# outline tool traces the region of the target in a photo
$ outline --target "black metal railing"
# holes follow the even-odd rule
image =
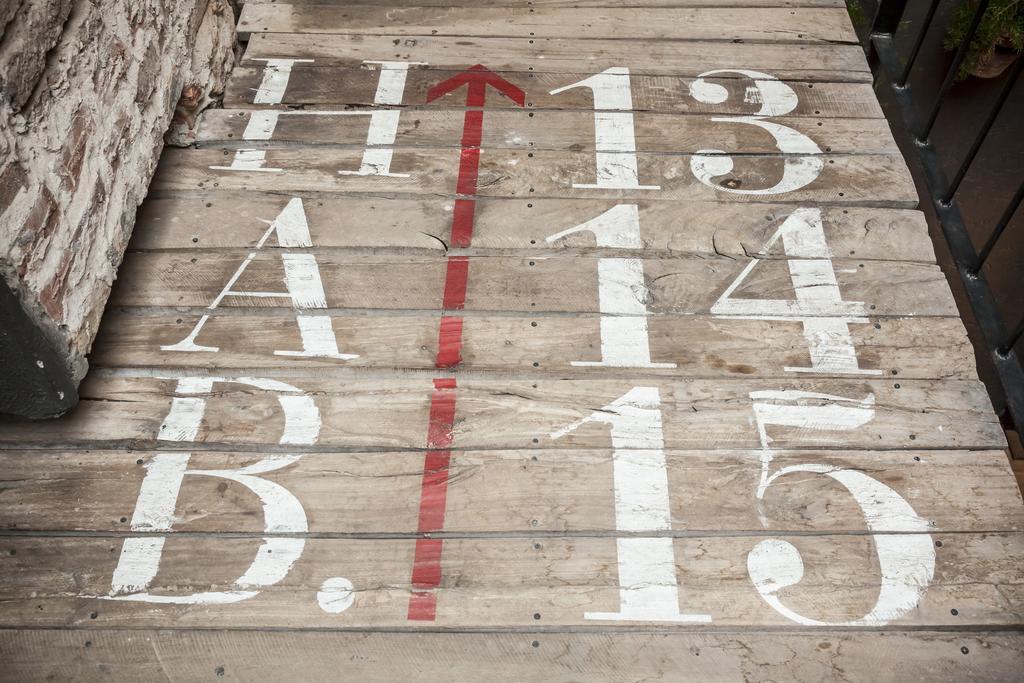
[[[935,94],[917,93],[909,80],[942,0],[932,0],[922,16],[923,4],[914,7],[918,18],[912,22],[903,21],[909,0],[877,0],[873,19],[865,46],[880,96],[895,103],[904,128],[909,132],[932,204],[986,347],[977,351],[989,356],[1000,386],[988,388],[999,398],[995,405],[1004,407],[1003,419],[1024,430],[1024,367],[1015,349],[1024,334],[1024,315],[1015,323],[1004,319],[984,269],[995,248],[1003,242],[1009,226],[1024,197],[1024,180],[1017,180],[1017,189],[994,225],[987,230],[979,248],[975,247],[957,199],[957,194],[1012,92],[1024,65],[1024,57],[1018,57],[1004,80],[997,96],[975,130],[956,132],[975,137],[950,180],[946,175],[943,163],[949,156],[931,139],[935,126],[953,88],[989,5],[989,0],[964,0],[973,4],[974,11],[967,29]],[[1016,278],[1016,291],[1008,293],[1011,299],[1024,300],[1023,278]],[[1019,164],[1014,172],[1024,178],[1024,164]],[[1021,136],[1022,126],[1016,125],[1016,136]]]

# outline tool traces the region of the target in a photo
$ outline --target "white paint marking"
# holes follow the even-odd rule
[[[671,514],[659,392],[656,387],[636,387],[603,408],[550,435],[558,439],[588,423],[595,422],[610,425],[613,454],[616,530],[626,532],[654,532],[671,530]],[[586,612],[584,618],[590,620],[686,622],[709,623],[712,617],[704,614],[682,614],[679,609],[679,591],[673,541],[670,537],[617,539],[617,556],[620,591],[620,609],[616,612]]]
[[[598,263],[598,285],[602,358],[600,361],[572,361],[573,366],[671,368],[676,367],[676,363],[652,363],[650,356],[646,301],[648,294],[641,259],[599,258]],[[597,247],[642,249],[638,207],[633,204],[619,204],[592,219],[546,238],[546,242],[551,243],[579,232],[590,232],[595,236]]]
[[[761,478],[756,493],[762,523],[769,526],[762,504],[767,488],[779,478],[791,473],[814,473],[828,476],[844,486],[861,509],[875,545],[882,576],[879,595],[872,610],[861,619],[837,623],[821,621],[805,617],[783,605],[777,593],[782,589],[799,583],[803,576],[803,563],[799,551],[791,543],[778,539],[768,539],[757,544],[747,557],[748,572],[758,592],[773,609],[796,623],[813,626],[882,626],[900,617],[916,607],[934,575],[935,553],[930,531],[934,524],[917,515],[911,506],[891,488],[862,472],[821,464],[803,464],[785,467],[770,475],[769,470],[773,455],[766,429],[768,425],[782,425],[801,429],[854,430],[874,418],[874,395],[869,395],[863,400],[799,391],[764,391],[751,393],[761,444]],[[807,400],[825,401],[825,405],[805,405]]]
[[[863,302],[843,301],[831,260],[832,254],[826,243],[820,209],[798,208],[784,222],[711,307],[712,314],[721,317],[762,320],[794,321],[802,323],[811,359],[811,367],[785,367],[785,371],[837,374],[879,375],[882,370],[860,369],[848,324],[868,324],[867,309]],[[780,239],[783,245],[795,293],[795,300],[745,299],[732,296],[755,268],[762,264],[772,248]]]
[[[344,613],[355,601],[355,592],[353,584],[347,579],[343,577],[335,577],[325,580],[317,594],[317,603],[323,611],[334,614]]]
[[[205,411],[205,400],[201,398],[177,396],[173,398],[169,413],[159,428],[158,439],[167,441],[190,442],[195,441],[198,433],[202,417]]]
[[[183,476],[187,474],[225,478],[241,484],[257,495],[263,504],[266,531],[275,533],[304,532],[308,530],[302,506],[292,494],[279,485],[251,475],[278,469],[296,461],[300,456],[273,456],[248,467],[232,470],[185,470],[190,454],[158,454],[150,463],[132,522],[132,531],[170,531],[175,507]],[[199,593],[185,596],[152,596],[146,590],[158,571],[164,538],[127,538],[112,583],[111,599],[186,604],[199,604],[244,599],[245,591]],[[240,589],[251,589],[271,585],[281,580],[302,553],[304,539],[267,538],[247,570],[234,584]]]
[[[592,90],[595,113],[596,184],[573,183],[573,188],[636,189],[661,189],[658,185],[639,185],[629,71],[627,67],[611,67],[584,80],[550,91],[553,96],[575,87],[586,87]]]
[[[398,105],[402,104],[409,67],[413,65],[422,66],[428,65],[424,62],[384,61],[364,60],[363,65],[378,65],[380,73],[374,100],[375,104],[384,105]]]
[[[281,485],[258,476],[292,465],[303,456],[296,454],[272,455],[240,468],[224,470],[188,469],[190,453],[159,453],[148,463],[131,524],[131,531],[171,532],[181,483],[186,475],[213,477],[230,480],[245,487],[259,498],[262,504],[265,532],[276,534],[302,534],[309,530],[303,506],[294,495]],[[187,595],[154,595],[147,591],[158,572],[166,537],[131,537],[124,540],[118,564],[114,571],[109,599],[164,604],[226,604],[253,597],[263,588],[281,581],[300,557],[304,547],[305,538],[265,537],[249,567],[235,582],[232,590],[200,592]],[[179,380],[175,401],[161,429],[160,440],[195,440],[205,412],[205,399],[194,394],[211,394],[215,382],[241,384],[276,393],[285,417],[285,425],[279,444],[314,444],[318,438],[321,426],[320,414],[312,398],[293,386],[274,379],[258,378],[187,377]]]
[[[257,58],[252,61],[266,62],[261,83],[254,97],[254,104],[278,104],[282,102],[290,77],[293,65],[297,63],[313,63],[314,59],[261,59]]]
[[[749,189],[714,183],[714,178],[733,172],[734,164],[724,151],[715,149],[699,150],[690,160],[691,171],[700,182],[719,191],[749,195],[770,195],[790,192],[805,186],[814,181],[822,171],[825,162],[820,158],[821,150],[809,137],[793,129],[764,119],[770,116],[781,116],[793,110],[798,104],[797,95],[790,87],[769,74],[743,69],[724,69],[706,72],[690,85],[690,94],[699,101],[708,104],[720,104],[726,100],[728,93],[723,86],[705,81],[706,77],[721,74],[739,74],[752,79],[759,96],[754,98],[748,89],[744,99],[748,102],[760,102],[762,106],[755,116],[712,117],[711,121],[752,125],[762,128],[772,136],[779,151],[788,155],[784,160],[782,179],[773,187]]]
[[[342,170],[337,173],[344,175],[399,177],[409,177],[409,174],[390,172],[393,153],[391,147],[396,139],[401,111],[397,109],[376,109],[367,111],[315,111],[282,112],[274,110],[257,111],[252,113],[242,137],[246,140],[271,141],[280,116],[301,115],[324,116],[366,116],[370,119],[366,145],[359,169],[354,171]],[[424,62],[364,61],[368,65],[378,65],[378,83],[373,103],[378,106],[396,106],[402,103],[409,66]],[[310,62],[314,60],[279,60],[269,59],[265,68],[263,82],[254,99],[255,103],[281,103],[293,64],[297,62]],[[241,171],[282,172],[282,168],[265,168],[266,149],[238,149],[230,166],[209,166],[214,170]]]
[[[242,140],[252,140],[263,141],[272,139],[281,112],[274,110],[255,110],[250,113],[248,122],[242,136]],[[279,172],[283,169],[264,167],[266,152],[260,149],[240,149],[235,152],[234,158],[230,166],[209,166],[215,170],[248,171]]]
[[[266,150],[258,149],[240,149],[235,152],[231,165],[227,166],[212,165],[208,167],[213,170],[238,171],[275,172],[280,172],[284,169],[264,167],[266,159]]]
[[[371,111],[359,111],[337,112],[342,115],[368,115],[370,119],[365,149],[359,170],[339,170],[338,175],[379,176],[401,178],[409,177],[408,173],[393,173],[390,169],[393,156],[393,146],[397,135],[401,111],[397,109],[379,109]],[[363,61],[368,65],[380,65],[378,83],[373,104],[380,106],[397,106],[402,104],[409,65],[422,65],[427,63],[420,62],[377,61]]]
[[[782,116],[788,114],[798,106],[799,100],[795,92],[788,86],[770,74],[744,69],[720,69],[702,73],[690,86],[690,93],[696,100],[708,104],[720,104],[726,101],[729,92],[723,86],[706,81],[707,77],[723,74],[739,74],[753,80],[755,86],[746,88],[744,102],[763,104],[755,116]]]
[[[219,347],[200,345],[195,340],[225,297],[289,298],[296,311],[328,308],[317,262],[313,254],[285,252],[282,256],[286,292],[270,292],[236,291],[234,286],[265,244],[271,234],[276,234],[279,246],[283,248],[309,248],[313,246],[303,205],[301,198],[292,198],[270,226],[225,285],[200,319],[185,338],[174,344],[161,346],[161,350],[185,352],[219,352]],[[314,357],[347,360],[358,358],[356,354],[340,353],[329,315],[309,316],[299,314],[297,320],[303,350],[275,350],[275,355],[302,357]]]

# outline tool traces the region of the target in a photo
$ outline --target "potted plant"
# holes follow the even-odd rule
[[[999,75],[1018,58],[1024,47],[1024,0],[991,0],[988,6],[957,75],[958,80],[973,75],[983,78],[993,78]],[[965,38],[977,6],[977,0],[968,0],[957,9],[947,30],[944,45],[947,50],[956,50]]]

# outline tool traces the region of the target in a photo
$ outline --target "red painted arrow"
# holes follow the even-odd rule
[[[525,93],[519,88],[482,65],[477,64],[454,76],[431,87],[427,94],[427,102],[431,102],[436,99],[465,85],[469,86],[466,105],[470,107],[484,107],[486,86],[491,86],[521,106],[525,105]]]
[[[478,64],[430,88],[427,94],[428,103],[463,86],[467,86],[466,107],[484,107],[487,86],[491,86],[520,106],[525,105],[525,93],[513,84]],[[457,195],[476,197],[484,111],[480,109],[470,109],[465,112],[457,188]],[[452,223],[452,247],[469,247],[473,224],[473,200],[457,200]]]
[[[427,446],[421,490],[418,532],[425,534],[442,530],[444,525],[451,443],[454,429],[456,382],[454,378],[434,379],[429,419]],[[455,203],[452,219],[450,245],[461,248],[470,247],[473,230],[484,113],[482,109],[467,109],[465,113]],[[441,580],[441,560],[443,543],[442,539],[422,538],[417,540],[412,577],[414,591],[410,597],[408,620],[434,621],[436,613],[436,590]],[[467,86],[466,106],[483,108],[488,85],[521,106],[525,105],[525,92],[479,64],[429,88],[426,101],[432,101],[463,86]],[[442,314],[435,365],[439,368],[453,368],[461,362],[463,317]],[[442,305],[444,312],[464,309],[470,260],[464,256],[449,256]]]

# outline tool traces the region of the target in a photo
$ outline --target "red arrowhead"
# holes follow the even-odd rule
[[[525,106],[525,92],[482,65],[478,64],[430,88],[427,94],[427,103],[455,90],[465,84],[468,88],[466,105],[473,107],[483,107],[485,98],[486,84],[491,86],[520,106]]]

